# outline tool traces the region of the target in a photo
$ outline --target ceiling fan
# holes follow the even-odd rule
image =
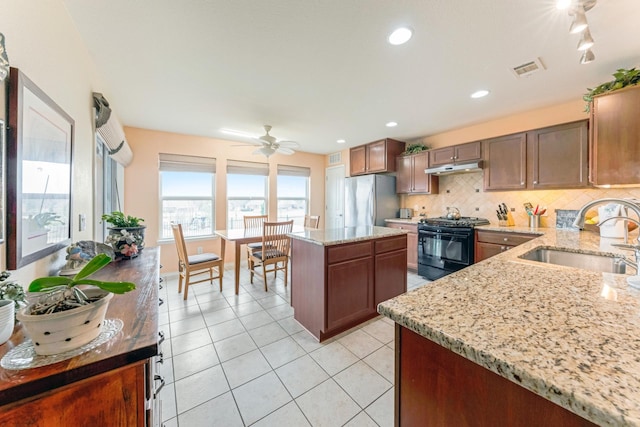
[[[295,154],[293,148],[298,148],[299,144],[294,141],[288,141],[282,140],[278,141],[275,137],[269,134],[272,127],[271,125],[264,125],[265,135],[253,139],[251,143],[253,145],[259,145],[260,147],[251,154],[261,154],[267,157],[277,152],[278,153],[288,155]]]

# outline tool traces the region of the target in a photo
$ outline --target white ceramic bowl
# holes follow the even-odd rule
[[[114,295],[107,292],[104,297],[94,303],[74,309],[52,314],[38,315],[27,314],[31,307],[26,307],[18,312],[17,317],[24,325],[33,343],[35,352],[39,355],[49,355],[61,353],[81,347],[96,338],[101,332],[109,302]],[[106,293],[99,289],[89,289],[84,291],[87,296],[92,296]]]
[[[15,323],[15,319],[14,315],[15,311],[15,305],[14,301],[10,300],[0,300],[0,345],[4,344],[12,335]]]

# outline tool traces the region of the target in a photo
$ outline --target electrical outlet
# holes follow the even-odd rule
[[[84,231],[86,228],[86,215],[84,214],[79,214],[79,231]]]
[[[201,247],[197,247],[197,254],[202,254],[203,252],[203,248]]]

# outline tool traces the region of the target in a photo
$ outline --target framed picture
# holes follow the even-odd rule
[[[11,270],[17,269],[64,248],[71,243],[72,219],[71,215],[72,163],[74,120],[18,69],[10,68],[10,78],[8,127],[6,144],[7,212],[6,236],[7,268]]]

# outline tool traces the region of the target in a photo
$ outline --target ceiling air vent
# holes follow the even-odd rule
[[[517,78],[527,77],[537,72],[545,69],[538,57],[534,60],[515,67],[511,69],[511,70]]]
[[[338,164],[342,162],[341,157],[341,152],[337,152],[329,155],[329,164]]]

